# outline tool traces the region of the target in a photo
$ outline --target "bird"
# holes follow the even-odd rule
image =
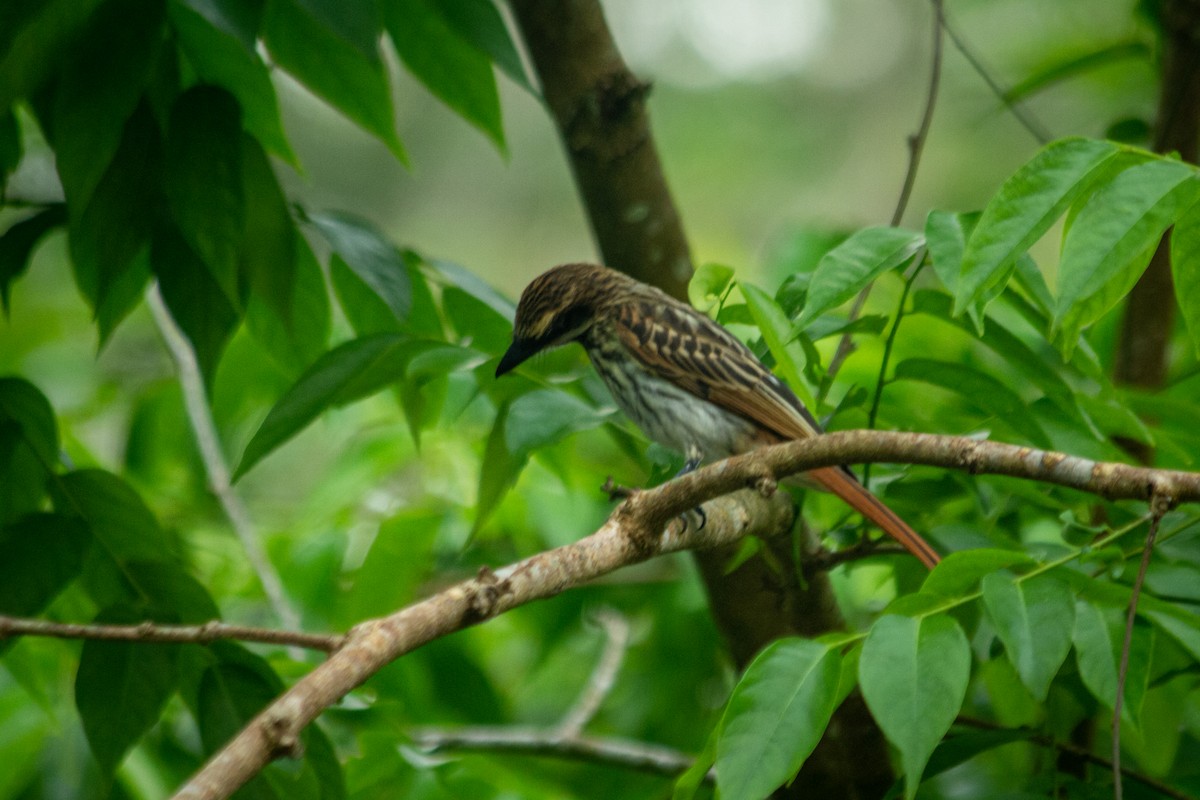
[[[619,408],[652,440],[685,456],[683,474],[707,460],[717,460],[776,443],[822,435],[822,427],[795,394],[761,362],[745,344],[707,316],[658,289],[608,267],[583,262],[556,266],[533,279],[520,296],[515,315],[513,339],[497,366],[496,377],[504,375],[538,353],[573,342],[580,342]],[[812,469],[804,477],[837,496],[892,537],[930,569],[940,561],[936,550],[862,484],[846,467]]]

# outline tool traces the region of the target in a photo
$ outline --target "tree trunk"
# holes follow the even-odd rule
[[[509,0],[563,143],[605,263],[684,300],[692,269],[689,248],[651,136],[644,104],[650,87],[630,73],[614,43],[597,0]],[[742,669],[769,642],[787,635],[815,635],[845,627],[826,575],[801,584],[788,530],[768,542],[773,558],[756,555],[727,573],[730,551],[695,552],[713,613],[737,666]],[[823,740],[790,787],[780,788],[777,797],[869,798],[882,796],[894,780],[885,740],[856,691],[837,711]]]

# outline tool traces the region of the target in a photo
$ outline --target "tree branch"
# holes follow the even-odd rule
[[[498,570],[481,569],[479,575],[384,618],[364,622],[347,633],[345,645],[261,712],[178,792],[176,798],[225,798],[261,770],[271,759],[294,751],[300,731],[326,709],[394,659],[434,639],[484,621],[523,604],[549,597],[616,569],[664,553],[732,544],[744,536],[776,531],[792,514],[789,501],[772,495],[778,478],[823,466],[872,461],[906,462],[1032,479],[1095,493],[1114,499],[1161,499],[1167,506],[1200,500],[1200,474],[1105,463],[1032,448],[951,436],[849,430],[777,445],[709,465],[653,489],[636,492],[618,506],[600,530],[578,542],[538,554]],[[682,526],[676,518],[702,501],[740,490],[705,505],[707,523],[703,529]]]
[[[199,625],[167,625],[150,622],[129,625],[107,624],[72,624],[0,615],[0,640],[24,636],[157,643],[188,643],[207,644],[220,640],[235,640],[268,644],[275,644],[333,652],[342,645],[345,637],[338,635],[324,635],[230,624],[215,620]]]

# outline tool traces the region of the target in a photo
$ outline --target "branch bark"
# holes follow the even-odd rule
[[[772,493],[778,478],[823,466],[886,461],[940,466],[981,474],[999,474],[1037,480],[1099,494],[1112,499],[1160,499],[1168,505],[1200,501],[1200,473],[1159,470],[1089,460],[1054,452],[959,437],[870,431],[848,431],[773,446],[707,466],[656,488],[632,493],[597,532],[575,543],[542,553],[498,570],[481,570],[479,575],[387,617],[365,622],[348,633],[343,647],[267,707],[218,753],[174,797],[189,800],[225,798],[275,758],[295,752],[301,729],[392,660],[436,638],[486,620],[521,605],[559,593],[611,571],[667,552],[732,545],[744,536],[776,531],[791,518],[791,503]],[[707,525],[682,529],[676,517],[713,497],[705,506]]]
[[[233,640],[266,644],[273,644],[331,652],[340,648],[344,642],[344,636],[312,634],[289,630],[270,629],[231,624],[215,620],[199,625],[169,625],[147,622],[132,625],[59,623],[45,620],[19,618],[0,615],[0,640],[25,636],[153,643],[186,643],[207,644],[220,640]]]

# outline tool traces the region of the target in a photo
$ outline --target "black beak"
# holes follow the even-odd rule
[[[541,349],[534,342],[527,340],[515,339],[511,345],[500,360],[496,370],[496,378],[509,372],[518,366]]]

